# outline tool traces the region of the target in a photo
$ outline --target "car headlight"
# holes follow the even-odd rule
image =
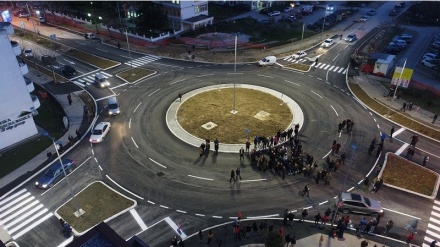
[[[117,110],[118,115],[120,112],[120,110]]]
[[[40,184],[37,182],[34,184],[37,186]]]
[[[46,188],[48,186],[45,184],[41,186],[44,188]]]

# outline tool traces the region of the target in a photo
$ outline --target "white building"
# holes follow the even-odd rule
[[[163,6],[163,11],[167,14],[169,22],[170,27],[176,31],[194,30],[198,28],[203,26],[212,25],[214,17],[209,16],[208,11],[208,1],[185,1],[173,0],[171,1],[159,1]]]
[[[38,97],[30,94],[35,88],[31,81],[26,82],[23,76],[29,72],[27,64],[16,59],[21,53],[21,49],[18,43],[9,40],[9,35],[15,32],[9,22],[0,22],[0,50],[1,51],[0,68],[1,73],[0,78],[0,150],[7,148],[17,143],[38,134],[37,128],[33,119],[33,114],[40,105]]]

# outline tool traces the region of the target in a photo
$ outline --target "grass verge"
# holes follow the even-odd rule
[[[155,73],[155,71],[147,69],[139,68],[131,68],[117,74],[115,75],[118,77],[130,83],[133,83],[145,78]]]
[[[310,69],[310,65],[303,64],[299,64],[299,63],[297,64],[290,64],[285,66],[285,67],[294,69],[302,71],[308,71]]]
[[[118,65],[121,63],[106,59],[78,50],[75,49],[71,49],[66,52],[66,55],[68,55],[75,58],[76,59],[87,62],[88,63],[98,67],[101,69],[105,70]]]
[[[385,183],[389,184],[422,194],[432,196],[433,190],[435,189],[437,178],[436,174],[416,164],[394,154],[388,153],[387,157],[386,166],[382,175]]]
[[[440,140],[440,132],[434,129],[429,128],[425,125],[415,121],[404,113],[401,113],[391,109],[390,114],[387,118],[405,127],[413,130],[417,132],[425,135],[437,140]],[[359,100],[379,114],[383,116],[387,115],[388,111],[388,107],[367,95],[358,84],[353,83],[349,83],[349,87]]]
[[[47,68],[40,65],[35,64],[34,62],[30,62],[28,59],[27,62],[28,67],[32,68],[39,71],[39,73],[42,73],[47,75],[53,78],[53,74],[52,71]],[[63,83],[67,82],[67,79],[64,77],[56,73],[55,72],[55,76],[57,83]]]
[[[178,122],[185,130],[202,139],[208,139],[213,140],[217,137],[220,142],[225,143],[237,144],[244,143],[250,138],[256,135],[261,136],[269,136],[274,135],[279,129],[283,130],[287,128],[293,116],[288,106],[279,99],[271,95],[256,90],[240,88],[236,88],[236,106],[237,114],[231,114],[234,104],[234,88],[224,88],[220,90],[212,90],[194,96],[183,102],[178,111],[177,116]],[[264,121],[253,117],[261,111],[268,112]],[[217,126],[209,130],[200,126],[212,121]],[[246,135],[246,128],[251,131],[249,135]],[[185,99],[185,94],[182,98]]]
[[[79,193],[75,196],[80,206],[85,212],[81,217],[77,217],[72,214],[76,211],[76,209],[71,199],[69,201],[58,209],[57,213],[73,227],[77,232],[83,232],[97,224],[126,209],[134,205],[134,202],[124,197],[110,189],[105,185],[100,182],[95,182]]]
[[[39,36],[33,33],[24,31],[19,29],[14,29],[15,35],[15,36],[24,40],[27,40],[35,43],[42,46],[55,51],[59,50],[62,46],[61,44],[54,42],[48,39],[41,36]]]

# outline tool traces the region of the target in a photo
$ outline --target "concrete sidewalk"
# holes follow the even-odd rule
[[[84,104],[77,94],[78,92],[71,93],[73,104],[69,105],[66,93],[51,93],[46,88],[46,91],[52,95],[61,105],[68,120],[68,128],[62,137],[56,141],[61,142],[65,148],[64,153],[60,155],[63,156],[72,148],[77,144],[76,130],[81,128],[84,113],[83,108]],[[47,161],[47,152],[49,151],[56,155],[55,147],[52,145],[30,160],[6,176],[0,179],[0,189],[13,182],[18,178],[34,170],[43,163]],[[39,76],[36,70],[30,69],[28,74],[25,75],[30,80],[44,88],[44,84],[51,82],[52,78],[46,75],[42,74]],[[69,143],[68,137],[70,133],[74,138],[74,145],[68,145]],[[40,136],[45,130],[38,128]],[[48,137],[41,136],[36,138],[46,138]],[[33,93],[38,94],[35,90]]]

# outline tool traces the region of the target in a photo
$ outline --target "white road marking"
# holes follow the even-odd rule
[[[206,75],[201,75],[195,77],[201,78],[199,77],[211,76],[215,74],[204,74]]]
[[[144,198],[139,196],[132,192],[126,189],[117,183],[107,175],[106,176],[107,178],[116,185],[128,193],[129,193],[134,196],[142,200],[144,200]]]
[[[36,197],[32,196],[30,197],[16,205],[17,206],[13,207],[6,211],[3,211],[1,215],[0,213],[0,218],[2,218],[7,215],[13,212],[19,208],[25,205],[29,202],[33,200]]]
[[[167,167],[150,158],[149,159],[149,160],[158,165],[164,168],[168,168]]]
[[[99,164],[98,166],[101,171],[103,171],[103,169]]]
[[[301,85],[287,80],[284,80],[287,82],[295,85],[299,86]]]
[[[272,76],[260,75],[262,74],[257,74],[257,76],[270,78],[274,78]]]
[[[158,205],[161,207],[167,209],[169,209],[169,207],[162,205]]]
[[[331,104],[331,107],[334,111],[337,117],[338,116],[339,116],[337,112],[333,106]]]
[[[309,209],[313,207],[314,206],[311,206],[303,208],[304,209]]]
[[[199,216],[205,217],[204,216],[206,215],[201,214],[197,214],[197,213],[194,215]]]
[[[341,68],[338,72],[339,73],[341,73],[344,69],[345,68]]]
[[[148,228],[137,212],[135,209],[131,209],[130,212],[143,231],[148,229]]]
[[[331,149],[324,157],[323,155],[323,159],[324,159],[331,153]]]
[[[102,49],[96,48],[94,48],[102,52],[108,53],[108,52]]]
[[[249,180],[240,180],[240,182],[254,182],[261,181],[265,181],[268,179],[263,178],[265,179],[261,179]]]
[[[131,121],[132,119],[130,117],[129,122],[129,130],[131,127]]]
[[[147,202],[151,204],[155,205],[155,203],[151,201],[148,200]]]
[[[245,218],[251,219],[266,218],[270,218],[279,216],[279,214],[273,214],[275,215],[271,215],[257,216],[251,216]]]
[[[404,150],[406,150],[409,145],[408,143],[404,143],[395,153],[396,155],[400,155]]]
[[[3,211],[9,207],[14,204],[31,195],[30,192],[28,192],[20,196],[14,200],[5,205],[1,207],[0,206],[0,211]]]
[[[232,75],[236,74],[237,76],[237,74],[241,75],[245,73],[227,73],[228,75]]]
[[[393,133],[393,137],[394,137],[406,130],[405,128],[401,128],[399,129]]]
[[[321,205],[322,205],[328,202],[328,200],[325,201],[320,203],[318,204]]]
[[[36,211],[43,207],[43,205],[41,204],[38,204],[40,202],[38,200],[34,200],[36,201],[33,201],[29,204],[17,211],[15,213],[0,221],[0,224],[4,225],[5,228],[9,228],[10,227],[27,217],[32,214]],[[20,217],[11,222],[8,222],[18,216],[20,215]],[[31,208],[33,208],[29,211],[26,211]],[[34,207],[37,203],[38,205],[35,207]]]
[[[137,149],[138,148],[139,148],[135,141],[133,137],[131,137],[131,138],[133,142]]]
[[[176,212],[178,212],[186,214],[188,212],[180,210],[176,210]]]
[[[220,218],[221,220],[222,216],[211,216],[214,218]]]
[[[188,236],[176,225],[177,224],[168,217],[166,217],[165,220],[172,228],[177,234],[180,234],[180,237],[183,239],[184,239]],[[179,232],[180,230],[180,233]]]
[[[134,110],[133,113],[135,113],[138,108],[142,103],[141,101]]]
[[[4,200],[0,201],[0,206],[16,197],[25,192],[26,192],[26,189],[23,189],[19,191],[11,196]],[[5,197],[6,196],[2,196],[1,198]]]
[[[149,94],[148,97],[149,97],[155,93],[160,90],[160,88],[156,90]]]
[[[171,83],[169,84],[172,85],[179,82],[184,81],[187,79],[182,79]]]
[[[374,122],[376,122],[378,121],[374,118],[373,117]]]
[[[190,175],[187,176],[199,179],[213,181],[214,179],[207,178],[201,177]]]
[[[339,55],[338,53],[332,61],[334,62],[336,59],[340,54]]]
[[[16,239],[23,235],[27,232],[35,227],[44,221],[49,218],[54,214],[50,213],[49,213],[42,218],[30,225],[26,228],[15,235],[11,236],[14,239]]]
[[[322,81],[322,78],[317,78],[317,79]]]
[[[420,220],[422,219],[420,218],[412,215],[406,214],[401,212],[386,208],[383,207],[383,209],[389,211],[403,215],[413,218]]]
[[[310,91],[313,93],[322,99],[324,98],[317,93],[312,90]]]
[[[71,243],[74,239],[74,237],[72,236],[70,237],[57,246],[58,247],[64,247]]]
[[[348,192],[352,191],[352,190],[356,187],[351,187],[351,188],[346,191]]]

